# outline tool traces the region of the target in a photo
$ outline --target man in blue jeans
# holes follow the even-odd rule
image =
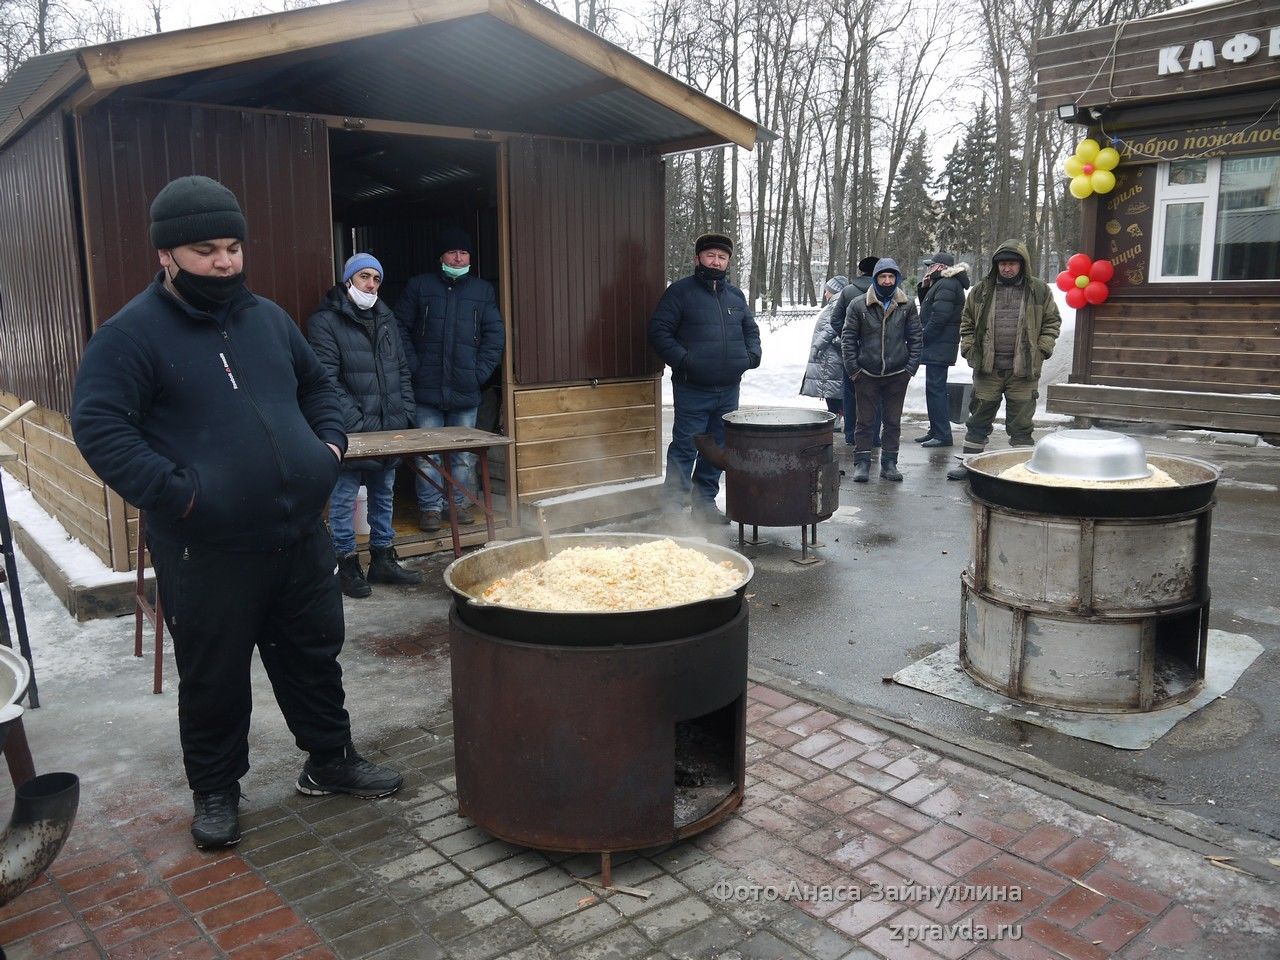
[[[431,271],[412,278],[394,308],[412,378],[416,404],[416,427],[429,429],[447,426],[475,427],[483,386],[501,361],[505,335],[493,285],[471,273],[474,250],[470,236],[463,230],[452,226],[443,231],[435,246],[437,260]],[[444,493],[425,480],[418,478],[419,528],[429,534],[441,530]],[[474,489],[474,454],[450,454],[449,472],[460,485]],[[461,492],[453,491],[459,525],[473,523],[473,514]],[[428,475],[441,480],[431,458],[421,458],[420,465]]]
[[[380,262],[369,253],[355,253],[344,265],[340,283],[331,289],[307,323],[307,339],[335,388],[348,434],[403,429],[412,424],[416,402],[395,316],[378,294],[384,276]],[[418,585],[422,573],[400,567],[393,545],[395,535],[392,520],[397,459],[344,461],[329,501],[329,520],[342,590],[347,597],[362,598],[371,595],[370,583]],[[370,528],[368,576],[362,569],[357,554],[353,512],[360,485],[367,489],[367,512]]]
[[[729,523],[714,503],[719,490],[721,470],[696,453],[693,437],[706,432],[722,445],[724,438],[723,416],[738,408],[740,382],[745,371],[761,365],[761,344],[757,325],[742,291],[725,281],[733,250],[733,241],[725,235],[710,233],[699,237],[695,244],[695,268],[693,274],[668,286],[647,326],[649,342],[661,359],[671,367],[674,399],[674,423],[667,453],[665,485],[668,511],[681,511],[687,503],[696,521],[712,524]]]
[[[922,282],[916,286],[923,341],[922,364],[925,368],[925,396],[930,426],[928,432],[915,440],[925,448],[950,447],[953,443],[947,387],[949,367],[955,364],[958,356],[960,319],[970,282],[967,263],[956,264],[953,254],[941,251],[931,256]]]

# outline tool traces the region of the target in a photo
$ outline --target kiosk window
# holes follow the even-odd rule
[[[1280,155],[1171,161],[1160,164],[1157,180],[1156,207],[1151,268],[1151,281],[1228,281],[1280,279]]]

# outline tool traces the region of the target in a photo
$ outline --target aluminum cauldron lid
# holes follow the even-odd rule
[[[1089,481],[1117,481],[1143,479],[1152,476],[1142,444],[1133,437],[1113,431],[1092,428],[1088,429],[1063,429],[1047,435],[1035,444],[1035,449],[1025,468],[1037,474]]]
[[[824,425],[828,427],[834,424],[836,418],[834,414],[826,411],[803,408],[781,407],[756,407],[736,410],[723,416],[723,420],[726,426],[755,430],[784,432],[800,429],[809,429]]]

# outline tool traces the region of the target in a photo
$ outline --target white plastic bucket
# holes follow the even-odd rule
[[[368,521],[367,506],[367,489],[362,485],[358,490],[355,500],[353,517],[354,533],[359,536],[366,536],[371,533]]]

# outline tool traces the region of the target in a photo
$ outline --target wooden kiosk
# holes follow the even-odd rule
[[[249,224],[246,261],[252,290],[277,301],[302,324],[316,306],[353,250],[373,251],[385,267],[384,298],[393,303],[408,278],[429,268],[433,241],[446,227],[463,226],[477,242],[475,270],[496,285],[507,330],[507,354],[482,408],[480,428],[515,440],[490,454],[507,528],[515,523],[519,500],[660,474],[661,364],[647,347],[644,325],[664,286],[664,154],[726,144],[755,145],[757,124],[530,0],[347,0],[343,2],[47,55],[27,61],[0,88],[0,314],[0,413],[31,397],[40,405],[13,439],[20,459],[9,467],[49,512],[116,571],[134,567],[137,515],[90,472],[71,441],[67,418],[75,370],[88,335],[149,282],[159,267],[147,239],[148,202],[169,179],[194,172],[218,178],[238,194]],[[415,530],[396,543],[401,556],[452,546],[449,536],[423,536]],[[462,534],[463,545],[487,539],[483,524]]]
[[[1114,190],[1084,199],[1079,251],[1114,262],[1116,273],[1107,302],[1078,311],[1072,382],[1048,387],[1048,410],[1088,419],[1113,418],[1280,435],[1280,0],[1229,0],[1042,40],[1035,56],[1037,106],[1079,126],[1080,138],[1091,136],[1121,153]]]

